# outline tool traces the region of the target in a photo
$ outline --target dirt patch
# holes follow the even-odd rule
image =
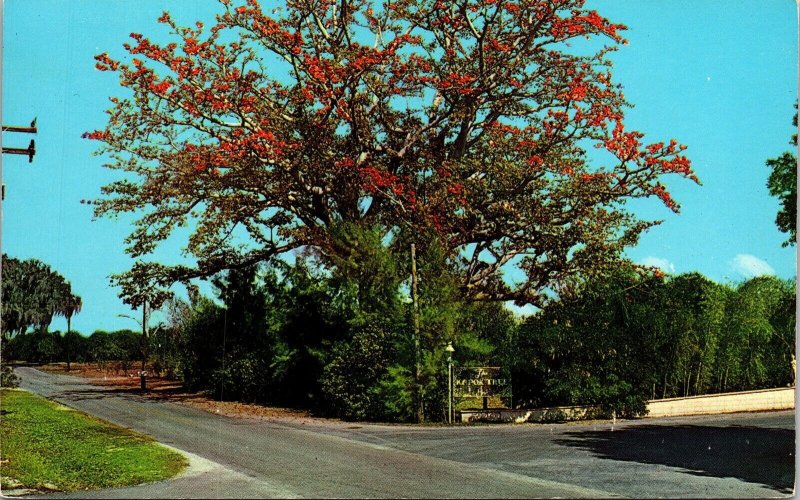
[[[273,407],[230,401],[218,401],[206,394],[186,391],[180,381],[157,376],[147,376],[148,398],[161,399],[183,404],[209,412],[236,418],[280,419],[289,419],[296,423],[336,423],[341,421],[314,417],[307,411],[288,408]],[[82,377],[94,384],[136,391],[141,387],[138,369],[123,370],[112,363],[102,368],[92,363],[72,363],[70,371],[66,372],[66,363],[55,363],[36,367],[43,371]]]
[[[82,377],[90,380],[93,384],[123,388],[138,389],[140,386],[139,369],[121,369],[118,364],[110,363],[104,368],[92,363],[71,363],[70,371],[66,371],[66,363],[54,363],[38,366],[37,369],[47,372]],[[171,389],[180,388],[182,384],[178,381],[158,376],[148,375],[147,380],[147,386],[149,390],[160,391]]]

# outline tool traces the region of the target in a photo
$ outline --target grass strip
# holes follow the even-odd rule
[[[16,389],[1,389],[0,394],[0,471],[4,489],[11,487],[37,489],[55,489],[67,491],[119,487],[166,479],[180,472],[187,464],[185,457],[159,444],[148,437],[92,417],[25,391]]]

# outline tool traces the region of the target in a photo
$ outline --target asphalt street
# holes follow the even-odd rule
[[[46,396],[69,406],[148,435],[189,455],[191,466],[186,474],[172,480],[124,489],[49,495],[58,497],[129,498],[382,497],[466,498],[573,497],[771,497],[792,495],[794,485],[794,415],[793,411],[609,422],[548,425],[423,426],[334,423],[327,421],[224,417],[174,403],[144,397],[134,392],[92,385],[76,377],[47,374],[31,368],[17,368],[23,388]]]

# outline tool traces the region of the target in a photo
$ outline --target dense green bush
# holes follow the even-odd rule
[[[114,332],[99,331],[93,333],[88,340],[88,359],[98,364],[101,369],[115,368],[122,371],[127,372],[133,368],[135,363],[141,359],[141,335],[130,330],[122,330]]]
[[[408,422],[413,420],[415,413],[415,385],[413,373],[409,367],[399,364],[395,364],[388,367],[385,373],[378,383],[369,389],[373,399],[381,404],[381,413],[387,421]]]
[[[377,325],[372,325],[357,331],[351,339],[337,343],[333,350],[330,361],[325,367],[320,382],[327,405],[332,414],[345,419],[354,420],[377,420],[386,418],[383,403],[375,389],[385,375],[392,358],[392,332],[387,332]]]
[[[211,372],[210,381],[216,398],[222,400],[236,400],[250,403],[266,401],[269,377],[268,367],[265,360],[257,353],[237,353],[226,357],[222,364]]]
[[[19,378],[10,366],[2,366],[0,369],[0,387],[5,388],[13,388],[18,387],[20,382]]]
[[[221,336],[223,332],[223,310],[208,299],[202,299],[197,302],[189,313],[183,318],[181,324],[176,325],[180,332],[178,342],[178,357],[180,361],[175,368],[188,390],[199,390],[210,389],[209,384],[211,374],[218,366],[218,357],[222,351],[223,343]]]

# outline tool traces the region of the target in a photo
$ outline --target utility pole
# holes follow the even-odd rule
[[[31,163],[35,154],[35,143],[32,139],[26,149],[20,148],[2,147],[2,154],[28,155],[29,163]],[[37,134],[36,121],[35,117],[29,127],[8,126],[2,125],[2,132],[9,132]],[[5,185],[2,181],[2,161],[0,161],[0,233],[2,233],[2,202],[5,197]],[[2,253],[2,240],[0,237],[0,253]],[[2,279],[2,270],[0,265],[0,282]],[[2,296],[0,293],[0,306],[2,306]],[[0,46],[0,55],[2,55],[2,49]],[[0,27],[0,34],[2,34],[2,27]],[[0,320],[0,328],[2,324],[2,320]],[[0,104],[0,111],[3,109]],[[1,138],[0,143],[2,143]]]
[[[421,358],[420,339],[419,314],[417,284],[416,253],[415,246],[413,242],[410,247],[411,253],[412,289],[412,300],[414,333],[415,357],[415,374],[416,396],[416,419],[418,423],[424,422],[424,412],[421,381]]]

